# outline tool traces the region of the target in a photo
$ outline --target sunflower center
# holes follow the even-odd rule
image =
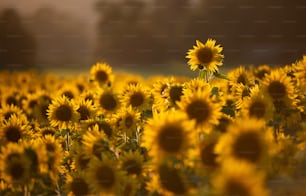
[[[38,101],[36,100],[31,100],[28,105],[29,105],[29,108],[33,109],[38,103]]]
[[[206,47],[199,49],[196,55],[198,59],[200,62],[200,64],[206,64],[211,62],[213,58],[213,53],[211,49]]]
[[[287,93],[286,88],[284,84],[278,81],[273,81],[273,83],[272,81],[268,87],[268,92],[273,99],[280,99],[285,97]]]
[[[114,184],[116,179],[115,180],[115,175],[113,169],[108,166],[101,166],[97,169],[96,174],[96,178],[99,184],[103,189],[107,189],[111,188]]]
[[[166,126],[162,127],[158,136],[158,143],[161,149],[162,149],[167,152],[171,153],[175,153],[179,152],[182,147],[183,141],[184,140],[183,135],[183,131],[181,127],[174,125],[164,125]]]
[[[235,180],[232,179],[230,180],[226,183],[225,192],[224,191],[225,195],[239,196],[243,196],[250,195],[250,191],[249,190],[245,185],[240,182],[238,182]]]
[[[255,75],[260,79],[262,79],[266,76],[264,75],[269,73],[269,71],[267,70],[262,70],[258,71]]]
[[[207,121],[207,120],[211,114],[211,109],[209,105],[206,101],[200,100],[196,100],[192,102],[187,106],[186,111],[187,114],[190,119],[195,119],[197,124],[200,123]]]
[[[109,137],[111,137],[113,132],[112,128],[109,123],[105,122],[100,122],[98,123],[99,129],[99,130],[103,130],[104,133]]]
[[[69,106],[65,105],[62,105],[58,107],[55,112],[55,116],[57,120],[63,121],[67,121],[71,120],[72,116],[72,110]]]
[[[183,94],[182,89],[183,91],[183,87],[181,86],[172,86],[170,89],[169,95],[172,102],[172,103],[176,103],[176,101],[180,101],[181,97]]]
[[[103,94],[100,98],[100,104],[102,107],[104,109],[108,111],[110,111],[114,110],[117,106],[117,102],[115,98],[112,94],[107,93]]]
[[[9,105],[13,105],[18,106],[18,102],[16,98],[12,96],[10,96],[6,98],[6,104]]]
[[[131,95],[130,99],[130,103],[132,106],[133,107],[137,107],[143,104],[145,99],[144,100],[144,95],[140,92],[135,92],[135,93]]]
[[[96,79],[98,82],[105,83],[108,79],[108,75],[105,71],[101,70],[102,71],[98,71],[96,74]]]
[[[174,168],[171,168],[165,165],[161,165],[160,167],[159,165],[158,171],[160,179],[160,182],[163,187],[169,191],[170,191],[175,194],[180,195],[184,195],[182,194],[186,193],[186,189],[184,185],[184,183],[182,179],[179,175],[178,170]]]
[[[89,194],[89,187],[87,183],[86,183],[84,179],[80,178],[75,178],[71,183],[70,187],[72,192],[77,196],[81,196]]]
[[[125,121],[125,126],[126,128],[130,128],[133,124],[133,117],[129,115],[129,116],[126,117],[124,123]]]
[[[12,178],[14,180],[19,180],[23,178],[25,173],[25,169],[23,163],[21,162],[13,162],[9,167],[9,174]]]
[[[81,105],[77,111],[80,115],[80,120],[88,120],[90,116],[90,112],[88,108],[86,106],[82,105],[82,107]]]
[[[240,74],[238,78],[237,79],[237,83],[242,83],[240,84],[246,85],[248,80],[247,81],[247,76],[244,74]]]
[[[78,156],[77,161],[77,163],[82,170],[86,168],[87,168],[88,164],[90,160],[90,158],[88,157],[85,156],[87,155],[81,154],[82,155]]]
[[[55,148],[56,149],[54,145],[55,144],[50,143],[46,143],[46,149],[47,151],[52,153],[55,152]]]
[[[216,142],[212,142],[202,147],[200,154],[201,161],[203,165],[207,166],[216,167],[217,165],[216,159],[218,154],[214,153],[214,149]]]
[[[234,155],[239,158],[241,159],[245,159],[251,162],[257,162],[260,158],[262,154],[263,151],[260,138],[259,135],[253,132],[247,132],[249,133],[244,133],[239,136],[238,137],[234,144],[233,149]]]
[[[140,175],[142,170],[142,167],[141,163],[138,162],[138,161],[131,159],[126,161],[123,164],[123,169],[124,169],[128,172],[126,173],[133,175],[131,174]]]
[[[21,140],[21,130],[17,127],[11,126],[13,127],[8,127],[5,132],[5,137],[8,141],[17,143],[20,138]]]
[[[265,113],[266,110],[265,105],[263,102],[259,101],[254,101],[251,105],[249,109],[249,113],[251,117],[262,118],[264,117]]]
[[[70,91],[66,91],[61,94],[66,97],[70,100],[74,98],[74,94]]]
[[[47,112],[49,105],[50,104],[46,103],[41,105],[40,105],[39,109],[41,116],[45,119],[47,119],[48,115],[47,116]]]
[[[216,127],[217,130],[223,133],[225,133],[228,125],[229,125],[231,121],[227,118],[226,117],[222,117],[219,119],[219,123]]]

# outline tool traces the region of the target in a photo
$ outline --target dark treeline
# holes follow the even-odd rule
[[[192,3],[187,0],[153,0],[148,4],[140,0],[132,0],[110,1],[100,0],[96,5],[96,10],[99,15],[97,48],[96,57],[106,59],[117,64],[139,64],[156,65],[171,61],[178,62],[187,62],[184,58],[187,50],[192,47],[196,38],[204,41],[208,38],[213,38],[224,47],[225,63],[234,66],[238,64],[283,64],[290,63],[301,57],[306,50],[306,28],[305,24],[306,12],[306,1],[302,0],[291,1],[283,0],[254,1],[248,0],[216,0],[212,1],[202,0]]]

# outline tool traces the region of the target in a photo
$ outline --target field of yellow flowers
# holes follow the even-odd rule
[[[61,77],[49,74],[39,74],[34,71],[12,72],[4,71],[0,73],[0,195],[121,195],[125,196],[144,195],[212,195],[228,196],[306,195],[306,110],[306,55],[289,65],[278,67],[263,65],[256,67],[238,67],[231,70],[225,75],[219,72],[219,67],[223,65],[223,48],[212,39],[208,39],[205,43],[197,40],[195,46],[186,53],[190,70],[200,73],[197,78],[155,75],[146,79],[138,75],[130,73],[115,73],[109,64],[103,62],[94,64],[89,71],[89,76]]]

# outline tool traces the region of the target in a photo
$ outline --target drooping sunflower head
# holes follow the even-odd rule
[[[92,66],[91,71],[90,69],[91,80],[95,82],[101,86],[108,86],[112,85],[114,79],[114,75],[113,75],[111,66],[106,63],[96,63],[96,64]]]
[[[158,115],[148,121],[148,123],[144,129],[143,141],[143,145],[149,150],[149,154],[153,159],[153,161],[161,160],[165,157],[170,156],[181,157],[186,155],[185,153],[189,147],[193,145],[193,141],[197,139],[193,130],[193,123],[186,118],[185,114],[178,112],[165,112]]]
[[[216,40],[210,39],[208,39],[205,44],[204,44],[198,40],[196,40],[196,45],[194,45],[192,50],[191,48],[187,53],[186,59],[187,57],[189,59],[188,64],[190,65],[190,69],[194,71],[194,70],[198,69],[200,70],[205,69],[208,71],[213,72],[217,72],[218,70],[218,66],[222,66],[223,62],[224,55],[222,54],[221,53],[223,49],[220,45],[214,45],[216,44]]]
[[[77,112],[77,106],[65,96],[61,96],[53,100],[51,104],[49,106],[47,113],[51,126],[55,127],[64,128],[68,128],[72,125],[79,119],[79,115]]]
[[[220,156],[220,161],[225,161],[229,159],[234,159],[251,163],[255,164],[259,164],[263,162],[268,156],[270,154],[274,151],[273,144],[274,143],[273,138],[272,130],[265,127],[265,121],[249,118],[245,118],[241,119],[237,119],[234,123],[229,126],[227,132],[221,136],[215,150]]]
[[[199,91],[193,93],[193,94],[189,93],[182,96],[182,100],[181,101],[177,103],[180,109],[187,115],[190,120],[194,120],[197,128],[204,128],[208,127],[213,124],[218,124],[218,120],[220,117],[222,113],[221,112],[221,106],[218,102],[213,102],[211,98],[210,97],[210,89],[207,89],[204,91],[197,90]]]
[[[269,195],[267,190],[264,185],[264,175],[262,172],[256,171],[253,165],[242,162],[228,161],[222,165],[221,169],[212,180],[212,184],[215,191],[216,191],[216,195],[230,195],[235,196],[233,195],[255,196],[260,195],[265,196]]]

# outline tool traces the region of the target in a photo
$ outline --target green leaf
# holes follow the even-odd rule
[[[218,78],[228,80],[230,80],[226,75],[218,72],[214,72],[213,75]]]

